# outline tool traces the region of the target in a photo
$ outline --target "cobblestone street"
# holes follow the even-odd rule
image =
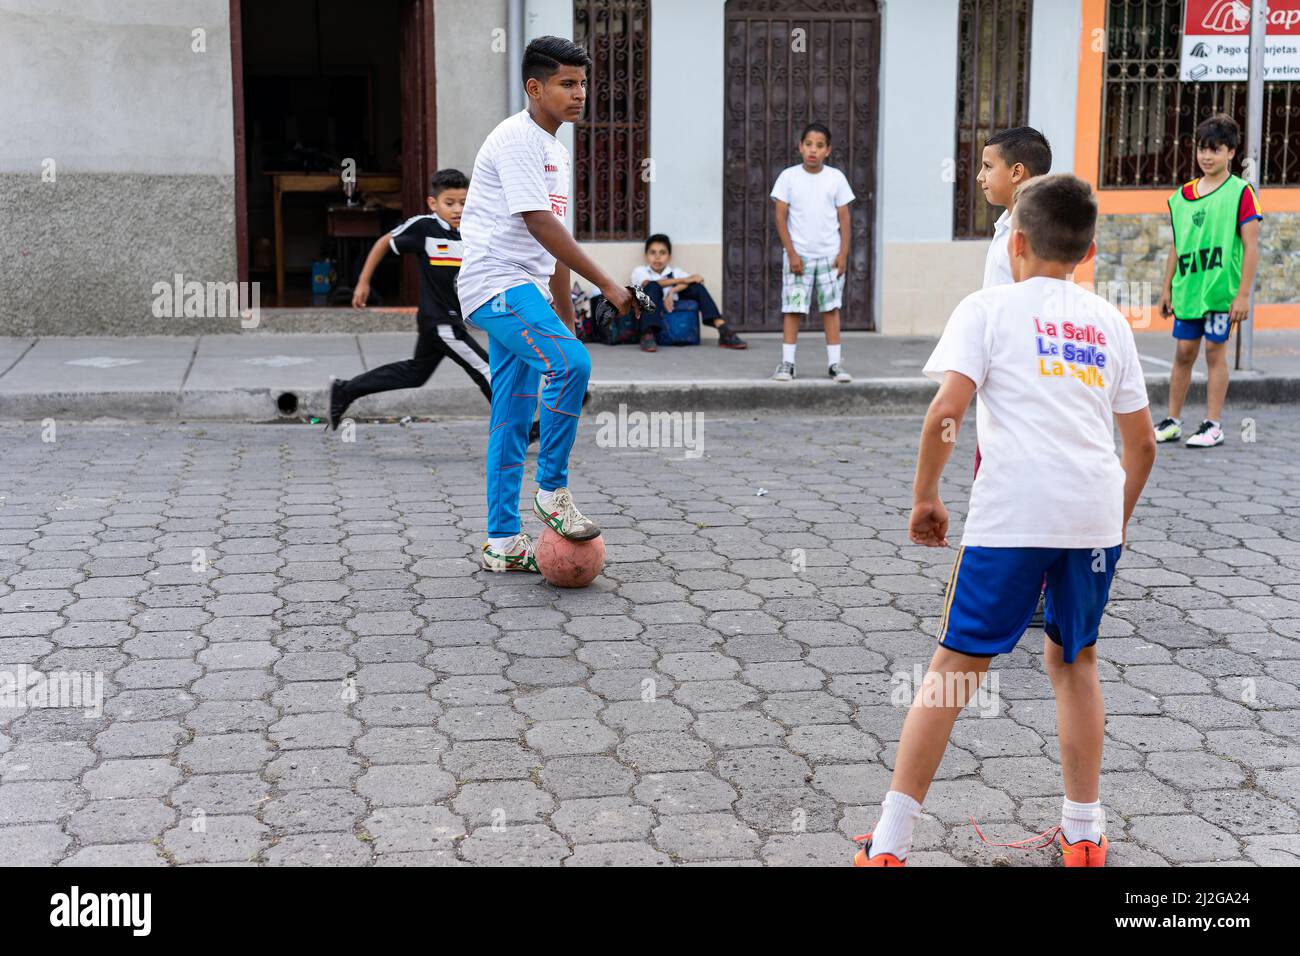
[[[599,448],[597,422],[585,419],[574,453],[572,486],[577,504],[604,526],[609,564],[591,588],[562,592],[529,575],[490,575],[475,568],[484,533],[483,422],[358,426],[353,444],[300,425],[88,425],[26,426],[0,425],[0,673],[102,673],[103,708],[18,706],[12,678],[0,717],[0,864],[655,864],[711,862],[848,865],[853,835],[870,829],[887,786],[915,667],[929,661],[953,552],[908,544],[906,526],[919,416],[891,418],[705,420],[702,458],[674,449]],[[1210,451],[1164,446],[1131,528],[1099,646],[1108,720],[1102,789],[1112,865],[1300,864],[1300,407],[1231,410],[1225,447]],[[962,715],[917,829],[914,864],[1059,865],[1059,852],[1003,850],[980,843],[969,817],[996,843],[1020,840],[1059,822],[1061,786],[1051,688],[1042,667],[1042,633],[1033,631],[994,668],[996,694]],[[973,415],[943,482],[958,542],[974,452]]]

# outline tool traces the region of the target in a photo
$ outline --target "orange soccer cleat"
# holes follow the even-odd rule
[[[871,838],[872,834],[856,836],[854,840],[862,845],[855,854],[853,863],[854,867],[883,866],[898,867],[905,866],[905,861],[892,854],[886,853],[879,854],[874,857],[870,857]]]
[[[1101,835],[1099,844],[1088,840],[1081,840],[1071,843],[1066,841],[1063,834],[1058,834],[1057,842],[1063,855],[1063,865],[1069,867],[1101,867],[1105,865],[1108,842],[1105,836]]]

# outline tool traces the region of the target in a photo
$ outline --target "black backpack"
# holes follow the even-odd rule
[[[599,307],[604,301],[604,296],[596,295],[591,299],[592,332],[591,340],[610,345],[633,343],[639,340],[639,321],[634,311],[630,310],[624,315],[609,316],[611,309]]]

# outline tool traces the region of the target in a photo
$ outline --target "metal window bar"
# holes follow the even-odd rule
[[[1101,186],[1111,188],[1173,188],[1196,177],[1194,132],[1197,125],[1214,112],[1231,114],[1244,129],[1247,117],[1247,83],[1188,83],[1180,80],[1183,0],[1108,0],[1101,136]],[[1264,185],[1300,185],[1300,81],[1266,83],[1261,170]],[[1238,159],[1244,157],[1244,148],[1238,150]]]
[[[593,62],[589,71],[587,109],[575,128],[575,235],[586,240],[616,240],[643,239],[649,230],[648,183],[642,177],[643,164],[649,158],[649,0],[574,0],[574,42],[586,49]]]
[[[995,131],[1027,124],[1030,62],[1029,39],[1032,22],[1032,0],[961,0],[959,17],[958,76],[958,110],[954,176],[954,239],[991,237],[997,213],[985,201],[976,183],[985,143]]]

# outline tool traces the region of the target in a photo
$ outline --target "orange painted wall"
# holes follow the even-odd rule
[[[1080,40],[1079,81],[1077,104],[1074,167],[1076,174],[1093,184],[1097,190],[1099,209],[1102,215],[1162,214],[1166,212],[1170,190],[1148,189],[1098,189],[1106,7],[1106,0],[1082,0],[1082,28]],[[1300,328],[1300,304],[1257,305],[1254,320],[1257,328]],[[1269,212],[1300,212],[1300,188],[1270,188],[1261,190],[1260,198],[1266,217]],[[1074,276],[1078,281],[1095,282],[1095,265],[1090,262],[1080,267]],[[1155,322],[1152,328],[1172,327],[1172,319]]]

